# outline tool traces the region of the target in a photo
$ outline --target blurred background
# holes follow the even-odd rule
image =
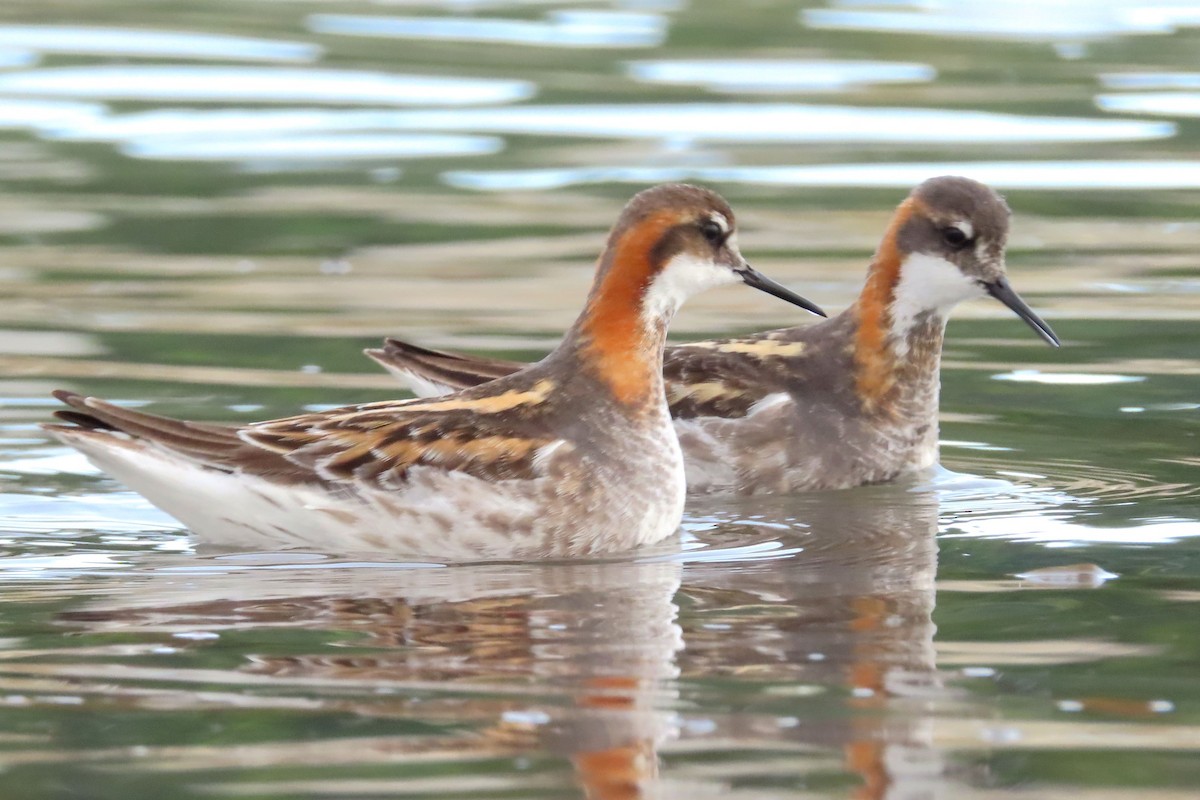
[[[1190,798],[1199,784],[1200,653],[1193,619],[1199,593],[1200,3],[1183,0],[827,0],[443,0],[4,0],[0,7],[0,596],[0,775],[6,797],[316,796],[1032,798]],[[631,193],[661,180],[699,181],[724,193],[739,214],[742,249],[755,266],[836,312],[852,301],[891,209],[920,180],[947,172],[977,177],[1004,192],[1015,212],[1008,260],[1013,283],[1065,340],[1054,352],[996,302],[961,307],[949,328],[943,381],[943,472],[934,482],[790,498],[699,500],[689,508],[683,554],[620,566],[455,570],[386,569],[295,555],[226,556],[197,552],[184,530],[40,432],[57,386],[120,399],[169,414],[240,422],[398,394],[394,382],[359,353],[391,333],[428,345],[533,359],[548,351],[578,311],[607,228]],[[696,298],[673,326],[677,340],[799,324],[794,309],[733,287]]]

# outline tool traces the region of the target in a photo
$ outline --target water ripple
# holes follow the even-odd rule
[[[505,108],[393,111],[294,109],[284,110],[154,111],[45,126],[47,134],[57,138],[108,140],[147,135],[217,134],[248,130],[308,131],[389,130],[447,131],[540,136],[660,139],[681,142],[773,142],[1006,143],[1124,141],[1173,137],[1176,127],[1166,122],[1030,116],[911,108],[865,108],[787,104],[732,103],[728,104],[528,105]],[[496,101],[518,99],[518,82],[499,82],[474,85],[468,80],[444,79],[447,96],[436,100],[430,96],[440,90],[436,79],[341,72],[312,73],[316,84],[284,85],[278,69],[246,75],[240,87],[212,86],[202,74],[191,71],[189,80],[177,86],[167,74],[150,75],[154,83],[146,84],[129,74],[130,83],[71,85],[56,78],[48,82],[53,91],[76,96],[119,96],[142,99],[189,99],[252,99],[256,97],[273,103],[303,97],[309,101],[339,103],[369,102],[408,103],[422,99],[449,104],[480,102],[490,92]],[[534,174],[594,175],[593,180],[652,180],[664,170],[648,169],[530,171]],[[803,167],[779,168],[720,168],[710,172],[799,178]],[[0,74],[0,91],[5,91],[7,78]]]
[[[983,456],[955,454],[954,468],[964,470],[969,474],[946,473],[954,478],[941,487],[943,511],[966,510],[973,514],[998,515],[1033,509],[1078,508],[1101,502],[1108,507],[1134,501],[1193,497],[1200,494],[1200,486],[1184,483],[1164,482],[1149,474],[1118,467],[1108,467],[1076,460],[1046,460],[1024,461],[1012,469],[997,469],[997,461]],[[996,473],[1002,478],[981,478],[971,473]]]
[[[699,85],[709,90],[730,93],[776,93],[810,91],[843,91],[878,84],[925,82],[931,81],[938,75],[934,68],[926,64],[878,61],[782,60],[747,59],[743,60],[705,59],[701,60],[674,60],[633,62],[627,66],[630,76],[643,82],[670,85]]]
[[[26,99],[0,98],[0,128],[36,128],[44,126],[57,127],[71,127],[91,124],[105,113],[106,107],[100,104],[66,101]]]
[[[1176,5],[1156,4],[1149,7],[1135,0],[1112,0],[1100,3],[1060,0],[1053,2],[1032,2],[1028,0],[994,0],[985,5],[965,0],[946,0],[935,4],[920,4],[912,11],[824,9],[807,9],[801,12],[801,19],[808,26],[816,29],[866,31],[946,37],[1046,42],[1077,42],[1129,35],[1170,34],[1180,27],[1200,24],[1200,8],[1189,2]]]
[[[935,175],[954,174],[973,178],[1002,189],[1043,190],[1074,190],[1097,189],[1115,190],[1200,189],[1200,162],[1178,160],[1166,161],[1029,161],[992,162],[974,161],[840,164],[816,166],[705,167],[701,166],[655,167],[598,167],[481,171],[456,170],[443,173],[443,181],[453,187],[485,191],[544,190],[577,185],[609,183],[647,183],[689,180],[771,186],[885,188],[906,189]]]
[[[1200,117],[1200,92],[1148,92],[1117,95],[1098,95],[1095,101],[1098,107],[1104,111],[1120,113],[1135,113],[1177,117]]]
[[[659,14],[582,10],[551,11],[544,21],[536,21],[496,18],[428,17],[387,17],[335,14],[315,14],[307,19],[308,28],[317,33],[372,37],[463,42],[480,42],[567,48],[594,47],[656,47],[666,39],[667,19]]]
[[[1104,73],[1099,76],[1100,82],[1108,88],[1122,90],[1175,89],[1200,89],[1200,72],[1172,72],[1149,71],[1132,73]]]
[[[122,146],[121,152],[137,158],[164,160],[196,160],[279,161],[284,162],[341,161],[365,159],[400,159],[487,155],[496,153],[503,149],[503,140],[496,137],[441,135],[397,134],[330,134],[278,136],[262,135],[223,139],[182,137],[135,139]]]
[[[28,66],[35,63],[39,60],[39,54],[31,50],[21,49],[7,46],[3,46],[0,50],[0,69],[4,69]]]
[[[0,74],[0,93],[52,97],[96,98],[137,101],[263,102],[270,103],[300,102],[339,105],[371,104],[388,105],[465,105],[510,102],[531,97],[536,89],[530,82],[514,80],[407,75],[368,71],[267,67],[94,65],[85,67],[67,67]]]
[[[313,44],[225,35],[126,28],[42,25],[0,25],[0,46],[12,46],[53,53],[138,57],[160,57],[174,59],[230,59],[237,60],[306,62],[315,60],[322,54],[322,48]]]

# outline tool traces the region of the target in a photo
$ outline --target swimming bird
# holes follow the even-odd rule
[[[46,426],[50,432],[190,528],[203,541],[234,546],[305,546],[328,552],[379,551],[461,560],[584,556],[622,550],[661,540],[679,527],[684,499],[683,461],[665,399],[662,356],[667,326],[687,296],[699,291],[739,281],[821,314],[815,305],[750,268],[738,249],[733,211],[716,193],[688,185],[663,185],[639,193],[627,204],[610,234],[583,311],[558,348],[542,362],[495,381],[442,398],[376,402],[239,426],[175,420],[62,390],[54,395],[70,408],[56,412],[62,423]]]
[[[685,457],[688,491],[786,492],[846,488],[885,481],[933,465],[937,461],[940,357],[948,314],[962,301],[989,295],[1009,307],[1051,345],[1059,346],[1058,336],[1014,291],[1006,275],[1005,254],[1011,210],[991,188],[967,178],[944,176],[920,183],[898,207],[869,266],[866,282],[856,302],[838,316],[811,325],[667,347],[664,360],[665,382],[671,411]],[[419,394],[430,395],[497,379],[522,366],[516,363],[426,349],[391,338],[383,348],[365,351]]]

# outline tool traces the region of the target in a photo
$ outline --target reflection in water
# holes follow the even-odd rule
[[[503,140],[494,137],[441,135],[397,134],[330,134],[279,136],[261,135],[244,138],[217,139],[197,137],[134,139],[121,148],[122,152],[133,157],[170,160],[222,160],[295,162],[444,157],[482,155],[497,153],[503,148]]]
[[[1077,0],[994,0],[986,4],[965,0],[945,0],[934,4],[913,2],[911,11],[854,10],[850,9],[808,9],[801,12],[801,20],[810,27],[820,29],[869,31],[965,38],[980,38],[1025,41],[1072,42],[1128,35],[1171,34],[1179,27],[1200,24],[1200,6],[1192,0],[1156,3],[1148,7],[1138,0],[1108,0],[1101,2]],[[855,3],[835,1],[834,5],[851,5]]]
[[[454,130],[509,134],[662,139],[715,142],[800,142],[981,143],[1123,141],[1172,137],[1176,129],[1169,123],[1035,116],[914,108],[875,108],[781,104],[680,104],[664,104],[520,106],[511,108],[397,112],[392,123],[398,127],[437,130]]]
[[[33,51],[14,48],[5,46],[0,51],[0,68],[13,68],[27,66],[38,61],[39,55]]]
[[[255,642],[230,669],[127,663],[117,672],[108,669],[104,647],[89,661],[51,662],[31,673],[19,663],[0,663],[0,675],[72,678],[75,692],[99,693],[143,713],[239,707],[387,720],[399,735],[325,740],[319,749],[298,740],[197,747],[162,746],[122,768],[196,771],[250,764],[274,765],[279,780],[289,780],[288,768],[551,756],[570,764],[574,780],[593,798],[658,797],[724,777],[696,771],[685,763],[703,750],[716,756],[736,741],[740,751],[814,748],[834,756],[861,785],[856,798],[895,797],[942,778],[942,757],[929,735],[930,702],[944,694],[933,662],[936,495],[884,486],[866,503],[849,506],[827,496],[812,496],[779,518],[756,502],[752,521],[725,505],[710,520],[724,523],[710,559],[655,558],[636,562],[480,565],[453,568],[325,563],[281,556],[154,557],[84,610],[68,612],[61,619],[91,639],[118,636],[125,649],[167,656],[227,642]],[[790,558],[742,561],[715,558],[724,544],[765,537],[802,548]],[[415,722],[451,724],[455,730],[421,737],[399,733]],[[436,790],[460,793],[472,784],[457,774],[437,779]],[[82,757],[105,763],[125,763],[128,753],[100,750]],[[735,675],[743,687],[734,703],[717,686]],[[155,689],[164,682],[183,685],[207,684],[223,692]],[[685,762],[660,774],[660,757],[675,753]],[[306,706],[287,699],[295,687],[305,687]],[[238,785],[271,791],[271,781]],[[825,770],[802,762],[788,770]],[[390,784],[403,791],[403,771]],[[802,521],[804,533],[797,534],[791,515]]]
[[[914,797],[951,778],[943,773],[945,756],[933,742],[932,727],[934,703],[955,696],[943,687],[935,662],[933,611],[935,602],[937,495],[892,486],[866,488],[858,504],[843,503],[836,491],[783,500],[719,504],[722,518],[742,506],[758,525],[783,518],[805,527],[803,534],[785,538],[802,546],[802,553],[786,561],[757,563],[734,570],[727,564],[701,564],[687,570],[681,594],[695,621],[684,626],[686,647],[678,659],[683,677],[736,676],[745,693],[741,709],[715,721],[717,741],[784,742],[839,754],[842,770],[859,780],[853,798]],[[699,706],[721,703],[716,697],[695,698]]]
[[[1089,386],[1140,382],[1145,380],[1145,376],[1138,376],[1111,374],[1101,374],[1070,372],[1045,372],[1035,369],[1020,369],[992,376],[994,380],[1022,383],[1031,383],[1047,385]]]
[[[1147,92],[1118,95],[1099,95],[1096,99],[1097,106],[1102,110],[1121,113],[1138,113],[1165,116],[1190,117],[1200,117],[1200,92]]]
[[[815,166],[706,167],[601,167],[484,171],[449,170],[442,178],[450,186],[488,191],[541,190],[595,183],[645,183],[692,180],[772,186],[909,188],[932,176],[949,174],[966,176],[1000,189],[1049,190],[1078,189],[1148,190],[1200,188],[1200,162],[1184,161],[1078,161],[948,162],[868,163]]]
[[[995,538],[1021,542],[1033,542],[1053,547],[1077,547],[1100,544],[1126,544],[1133,545],[1172,544],[1186,539],[1200,536],[1200,524],[1187,519],[1163,519],[1143,521],[1136,525],[1124,526],[1095,526],[1040,513],[1023,514],[1015,513],[1005,518],[984,517],[962,521],[955,526],[963,536],[974,538]]]
[[[876,84],[927,82],[936,78],[936,69],[924,64],[874,61],[776,60],[675,60],[634,62],[627,67],[632,78],[645,82],[672,85],[698,85],[710,90],[729,93],[776,93],[810,91],[846,91]]]
[[[366,110],[336,111],[321,109],[266,110],[224,109],[207,111],[188,109],[161,109],[152,111],[105,115],[96,114],[60,123],[50,119],[40,132],[53,139],[84,141],[116,141],[161,138],[166,139],[224,137],[247,137],[253,135],[291,135],[326,132],[381,131],[395,128],[395,112]]]
[[[321,48],[312,44],[212,34],[120,28],[40,25],[0,25],[0,47],[14,46],[49,53],[138,57],[157,57],[173,59],[219,59],[262,61],[313,61],[321,55]]]
[[[682,567],[677,562],[478,566],[447,568],[277,565],[242,566],[250,557],[228,557],[205,565],[192,559],[163,565],[127,583],[126,591],[90,610],[68,614],[67,619],[93,633],[149,634],[203,642],[251,631],[268,642],[271,629],[342,633],[354,637],[320,653],[249,651],[243,663],[223,676],[186,669],[161,671],[168,680],[252,687],[302,685],[323,697],[322,710],[369,718],[416,721],[449,723],[462,731],[434,737],[390,736],[373,741],[327,741],[320,754],[309,753],[301,741],[293,758],[286,743],[164,752],[151,759],[157,769],[210,769],[242,763],[267,746],[276,753],[275,764],[384,763],[440,756],[468,760],[540,753],[564,758],[573,765],[576,777],[594,797],[636,797],[657,772],[656,748],[675,731],[668,708],[674,697],[675,658],[682,645],[674,601]],[[147,709],[163,707],[164,698],[152,694],[141,703],[130,686],[127,701]],[[205,706],[204,697],[178,692],[170,707]],[[454,792],[470,785],[447,776],[441,789]],[[133,677],[152,678],[152,671],[134,668]]]
[[[26,795],[563,798],[595,797],[726,798],[1193,798],[1199,736],[1194,668],[1198,545],[1194,374],[1196,155],[1197,31],[1132,38],[1196,20],[1197,0],[998,0],[843,0],[730,4],[651,0],[390,0],[373,3],[105,3],[5,3],[3,21],[88,20],[106,27],[0,26],[1,85],[0,116],[9,140],[0,156],[3,319],[0,419],[0,786]],[[939,474],[928,492],[897,485],[786,499],[713,498],[693,508],[680,549],[631,562],[443,568],[333,562],[302,554],[197,554],[186,530],[41,436],[49,390],[63,384],[116,397],[171,398],[166,413],[202,406],[235,420],[390,395],[392,383],[364,372],[358,349],[401,324],[446,347],[504,348],[503,357],[527,356],[564,325],[561,301],[585,276],[618,187],[496,195],[452,191],[439,183],[498,189],[687,179],[733,184],[757,247],[827,293],[848,299],[891,193],[943,172],[965,173],[1008,189],[1055,190],[1013,199],[1024,215],[1014,258],[1067,327],[1066,363],[1041,363],[981,306],[965,312],[943,375],[947,464],[982,476]],[[503,153],[455,174],[457,155],[405,170],[403,188],[381,184],[399,170],[327,172],[304,180],[270,171],[318,150],[345,160],[370,142],[437,133],[460,143],[513,134]],[[575,21],[573,47],[509,47],[310,33],[309,19],[351,26],[363,18],[315,11],[424,16],[436,31],[566,42],[562,23]],[[764,327],[759,307],[715,297],[687,326],[720,335]],[[959,40],[830,30],[890,9],[928,34],[970,27]],[[834,107],[720,101],[792,98],[715,93],[846,91]],[[119,158],[121,152],[181,159],[185,151],[239,153],[234,167]],[[601,7],[640,12],[648,23],[613,32],[613,17],[558,12]],[[541,84],[547,100],[524,108],[435,108],[525,100]],[[603,51],[607,41],[645,42],[664,31],[672,36],[656,49]],[[989,377],[1032,368],[1016,377],[1085,385],[1000,384]],[[1145,381],[1087,386],[1097,375],[1146,376]],[[483,9],[507,21],[443,18]],[[934,616],[934,530],[941,532]],[[455,73],[530,81],[453,80]],[[815,73],[808,55],[839,66]]]
[[[1164,517],[1139,520],[1132,525],[1093,524],[1100,504],[1127,505],[1151,499],[1188,498],[1196,495],[1198,488],[1192,484],[1162,482],[1125,468],[1111,469],[1076,461],[1025,462],[1022,472],[999,471],[1017,481],[987,478],[941,470],[933,481],[941,500],[942,530],[944,538],[999,539],[1040,544],[1050,548],[1079,548],[1097,544],[1169,544],[1200,535],[1200,525],[1191,520]],[[958,456],[957,464],[982,470],[986,461]]]
[[[1133,73],[1106,73],[1099,76],[1102,84],[1108,88],[1122,90],[1177,89],[1200,89],[1200,72],[1159,72],[1150,71]]]
[[[67,67],[0,74],[0,93],[27,95],[141,101],[256,102],[280,103],[295,102],[342,105],[367,104],[392,105],[463,105],[510,102],[531,97],[535,88],[526,81],[410,75],[365,71],[267,67],[94,65],[86,67]]]
[[[1200,92],[1193,91],[1200,88],[1200,72],[1158,72],[1148,71],[1131,73],[1106,73],[1099,76],[1101,83],[1107,88],[1119,90],[1138,90],[1125,94],[1104,94],[1096,97],[1096,105],[1102,110],[1119,113],[1134,113],[1180,117],[1200,117]],[[1150,91],[1146,90],[1174,90],[1170,91]],[[1200,20],[1200,9],[1196,13]]]
[[[90,103],[65,101],[0,98],[0,128],[35,128],[41,126],[70,126],[90,124],[104,112],[104,106]]]
[[[376,37],[464,42],[483,42],[554,47],[654,47],[666,39],[667,19],[657,14],[603,11],[564,10],[550,12],[544,21],[535,21],[495,18],[427,17],[384,17],[317,13],[307,19],[308,28],[316,33]]]
[[[447,111],[287,110],[168,110],[118,115],[55,126],[51,132],[57,138],[112,140],[134,136],[224,133],[249,130],[306,131],[389,130],[435,130],[531,135],[666,139],[694,141],[778,142],[869,141],[900,143],[959,142],[1054,142],[1109,141],[1166,138],[1176,133],[1173,123],[1024,116],[941,110],[741,103],[722,105],[697,104],[554,106],[525,106]],[[264,99],[283,101],[286,97],[271,95],[270,82],[260,89],[252,82],[239,88],[201,87],[197,90],[234,99],[233,93],[264,93]],[[357,102],[353,86],[342,100],[337,87],[343,76],[352,82],[355,74],[325,73],[330,75],[330,102]],[[441,103],[474,102],[465,96],[456,101],[452,94]],[[165,92],[187,92],[190,88],[167,86]],[[382,88],[371,79],[362,92]],[[114,89],[97,87],[103,97]],[[64,94],[78,91],[64,85]],[[0,90],[6,78],[0,75]]]

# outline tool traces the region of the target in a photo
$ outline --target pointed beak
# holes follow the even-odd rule
[[[742,279],[745,284],[793,304],[822,317],[827,317],[826,313],[817,305],[793,292],[782,285],[751,268],[747,263],[734,270]]]
[[[1059,347],[1061,343],[1058,337],[1046,322],[1041,319],[1025,302],[1010,285],[1006,277],[1002,276],[993,282],[983,282],[983,286],[992,297],[998,300],[1014,312],[1036,331],[1041,338],[1049,344],[1055,347]]]

